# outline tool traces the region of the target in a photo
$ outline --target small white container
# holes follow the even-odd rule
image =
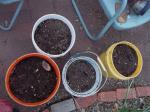
[[[32,31],[32,42],[37,52],[41,53],[42,54],[46,55],[50,57],[55,58],[61,57],[65,55],[71,50],[74,45],[76,39],[76,35],[75,30],[72,24],[68,19],[63,16],[56,14],[48,14],[46,15],[45,15],[38,19],[34,25]],[[59,20],[63,22],[67,25],[70,30],[71,34],[71,41],[70,45],[66,51],[60,54],[58,54],[56,55],[47,53],[40,48],[39,47],[36,43],[34,38],[35,32],[40,23],[46,20],[47,20],[49,19],[54,19]]]
[[[105,84],[101,85],[102,81],[102,72],[100,67],[98,63],[93,59],[89,57],[85,56],[78,56],[80,57],[71,58],[65,65],[62,72],[62,82],[67,92],[68,92],[72,95],[78,97],[86,97],[91,96],[97,93],[104,85]],[[80,60],[88,62],[94,69],[96,74],[94,75],[96,75],[96,79],[94,85],[88,90],[84,92],[77,92],[72,89],[69,85],[67,79],[67,73],[68,69],[71,65],[72,64],[77,61]]]

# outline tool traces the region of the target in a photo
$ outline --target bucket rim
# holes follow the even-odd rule
[[[142,55],[139,49],[137,48],[139,47],[137,47],[133,44],[127,41],[120,41],[122,42],[115,43],[109,47],[107,51],[105,52],[109,55],[106,56],[107,61],[108,59],[109,65],[108,63],[109,68],[117,79],[126,80],[128,80],[134,78],[138,76],[142,70],[143,64],[143,60]],[[119,72],[116,68],[113,62],[113,58],[112,55],[113,57],[113,52],[115,48],[117,45],[121,45],[122,44],[127,45],[131,47],[136,53],[137,54],[138,62],[136,70],[129,76],[127,77],[123,75],[120,73]]]
[[[65,65],[62,72],[62,81],[64,86],[67,91],[68,92],[72,95],[78,97],[86,97],[94,95],[100,87],[101,86],[102,78],[102,71],[99,65],[95,60],[90,57],[84,56],[77,56],[79,57],[72,58],[69,60],[68,61]],[[79,61],[77,60],[82,60],[88,62],[94,69],[96,73],[96,75],[95,73],[96,77],[95,82],[91,89],[88,90],[84,92],[77,92],[70,88],[67,81],[66,77],[67,75],[67,71],[71,64],[72,64],[76,61]]]

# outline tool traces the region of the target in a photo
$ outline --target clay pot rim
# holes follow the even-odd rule
[[[61,80],[60,71],[57,64],[49,57],[45,55],[43,55],[39,53],[29,53],[31,54],[27,54],[20,57],[13,61],[13,62],[9,67],[6,74],[5,80],[5,84],[6,90],[11,99],[12,99],[17,103],[24,106],[33,107],[41,105],[48,102],[48,101],[52,99],[58,90],[60,86]],[[55,87],[51,94],[50,93],[49,97],[41,101],[32,103],[26,102],[23,101],[17,98],[12,92],[10,88],[9,82],[10,76],[12,73],[14,69],[17,64],[25,59],[29,58],[31,57],[38,57],[43,59],[49,62],[49,65],[50,63],[52,67],[53,67],[56,74],[57,80]]]

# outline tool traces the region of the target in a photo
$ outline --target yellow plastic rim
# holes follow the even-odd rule
[[[112,76],[118,79],[125,80],[129,80],[129,79],[137,77],[140,73],[142,69],[143,65],[143,61],[142,56],[138,48],[133,44],[129,42],[125,41],[121,41],[121,42],[116,43],[109,47],[107,51],[106,52],[106,58],[108,66],[108,67],[112,73],[111,74],[115,76]],[[118,72],[118,71],[115,67],[114,63],[113,62],[113,56],[112,58],[114,49],[117,45],[120,45],[121,44],[127,45],[134,49],[136,53],[138,58],[138,62],[137,67],[134,73],[132,74],[128,77],[126,77]]]

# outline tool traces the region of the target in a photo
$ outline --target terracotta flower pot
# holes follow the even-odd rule
[[[5,81],[6,90],[11,99],[13,99],[15,102],[24,106],[28,106],[32,107],[41,105],[48,102],[48,101],[52,99],[58,90],[60,85],[61,81],[60,71],[57,65],[50,57],[37,53],[31,53],[20,57],[13,62],[8,69],[6,74]],[[10,77],[14,69],[18,63],[28,58],[32,58],[30,57],[36,57],[41,58],[47,61],[53,68],[55,72],[57,81],[56,80],[56,84],[53,91],[50,93],[49,97],[48,97],[45,99],[41,101],[32,103],[26,102],[25,102],[21,100],[15,96],[10,88],[10,81],[9,83]]]

